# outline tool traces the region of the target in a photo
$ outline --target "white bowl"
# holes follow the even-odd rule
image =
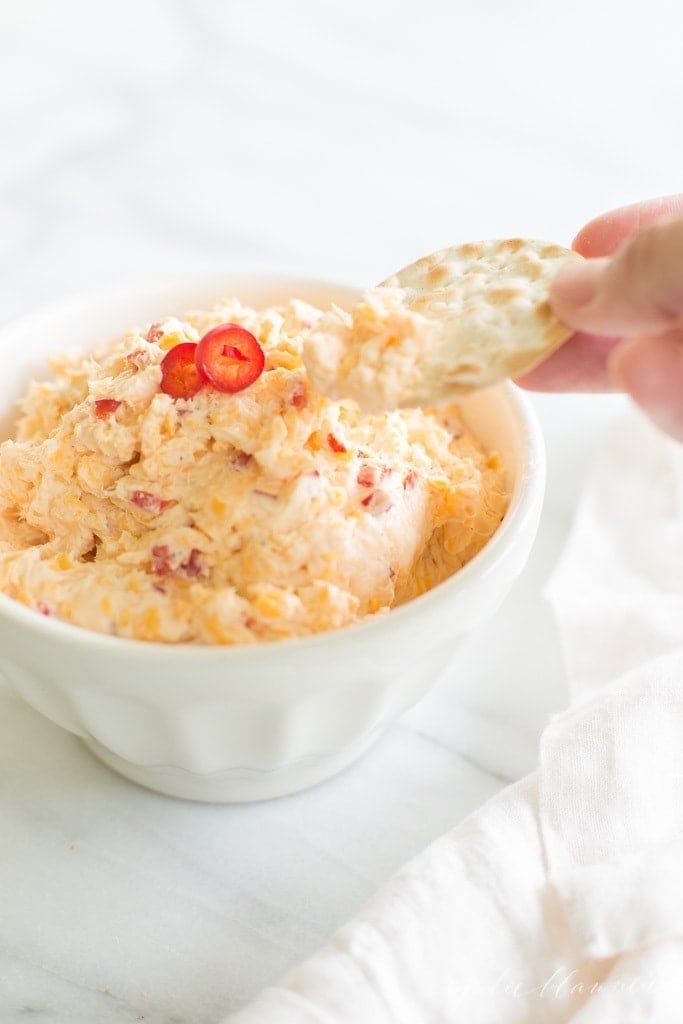
[[[387,724],[420,699],[452,664],[467,633],[495,612],[528,559],[540,515],[545,477],[544,451],[539,426],[525,395],[508,383],[468,397],[461,403],[466,421],[484,444],[501,452],[512,500],[503,523],[484,549],[459,572],[429,592],[385,616],[315,636],[240,647],[173,645],[139,642],[92,633],[41,615],[0,594],[0,670],[28,703],[57,724],[78,735],[97,757],[128,778],[164,794],[204,801],[246,801],[283,795],[315,784],[349,765],[375,741]],[[0,436],[7,437],[16,413],[15,402],[33,376],[49,376],[45,356],[75,345],[87,348],[130,327],[234,295],[259,308],[295,296],[320,304],[348,305],[358,293],[352,288],[289,278],[244,278],[223,274],[181,281],[177,285],[106,293],[73,299],[13,322],[0,331],[0,344],[6,354],[0,385]]]

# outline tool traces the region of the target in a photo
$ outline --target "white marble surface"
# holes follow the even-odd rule
[[[642,197],[680,190],[683,108],[679,4],[651,0],[645,12],[610,0],[551,7],[540,0],[420,3],[217,0],[122,0],[114,5],[31,0],[0,4],[0,321],[56,296],[116,280],[211,266],[298,272],[360,284],[372,283],[424,252],[471,238],[523,233],[567,242],[582,222],[601,210]],[[454,681],[436,690],[394,727],[357,766],[315,790],[268,804],[238,807],[193,806],[140,790],[93,761],[76,739],[45,722],[0,686],[0,1022],[198,1024],[215,1022],[317,946],[402,862],[535,762],[538,732],[565,700],[565,681],[553,623],[541,593],[565,537],[596,437],[622,406],[621,398],[539,397],[535,401],[545,429],[550,459],[548,498],[530,567],[488,631],[472,638]]]

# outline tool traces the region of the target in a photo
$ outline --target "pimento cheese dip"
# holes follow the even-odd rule
[[[312,389],[302,361],[302,339],[323,314],[297,299],[280,308],[256,312],[231,299],[211,309],[135,330],[94,352],[55,359],[53,379],[32,384],[23,400],[14,439],[0,445],[0,590],[37,611],[93,631],[147,641],[241,644],[305,635],[342,627],[401,604],[439,583],[467,562],[491,537],[504,515],[506,500],[502,468],[496,453],[486,453],[465,428],[454,406],[431,410],[413,409],[363,416],[354,401],[332,401]],[[256,380],[233,394],[206,384],[186,399],[162,390],[162,362],[176,346],[200,341],[211,329],[226,323],[241,325],[258,339],[266,361]]]

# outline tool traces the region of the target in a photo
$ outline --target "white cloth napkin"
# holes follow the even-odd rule
[[[673,1024],[683,1012],[683,451],[635,414],[614,430],[587,484],[570,539],[547,592],[555,610],[572,683],[572,707],[552,720],[542,737],[538,770],[507,789],[405,866],[357,917],[335,934],[329,944],[231,1018],[229,1024],[527,1024],[642,1024]]]

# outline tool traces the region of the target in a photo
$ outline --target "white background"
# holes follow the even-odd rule
[[[622,203],[681,190],[683,102],[680,3],[654,0],[643,6],[612,2],[378,2],[122,0],[114,4],[0,0],[0,321],[58,296],[96,286],[209,267],[302,273],[369,286],[426,252],[464,240],[522,234],[567,243],[589,217]],[[566,697],[561,657],[542,589],[569,528],[577,494],[598,437],[622,408],[620,398],[542,396],[535,399],[549,448],[549,490],[539,538],[528,570],[487,633],[472,638],[455,681],[437,690],[393,729],[362,762],[330,783],[286,800],[250,807],[198,807],[155,796],[122,781],[92,760],[73,737],[59,731],[0,688],[0,1021],[15,1024],[32,1011],[51,1024],[140,1021],[155,1024],[208,1024],[219,1019],[326,939],[397,866],[507,782],[534,767],[538,732]]]

